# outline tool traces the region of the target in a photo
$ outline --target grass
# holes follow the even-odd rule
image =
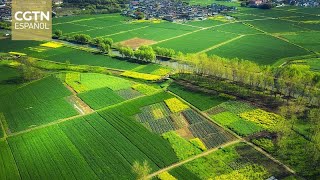
[[[19,131],[27,128],[31,126],[37,126],[46,123],[76,115],[78,114],[74,108],[65,100],[65,97],[70,96],[71,92],[67,90],[61,82],[53,76],[50,76],[45,78],[31,83],[21,87],[0,97],[1,100],[0,111],[4,113],[5,118],[9,126],[9,129],[13,132]]]
[[[110,89],[105,87],[106,88],[101,88],[85,92],[78,94],[78,98],[79,97],[93,109],[97,110],[105,107],[119,103],[125,100],[125,99],[118,95],[117,93]]]
[[[217,55],[222,57],[231,58],[237,58],[241,59],[250,60],[257,63],[261,65],[270,65],[276,62],[281,58],[297,56],[303,55],[310,54],[310,52],[284,41],[268,35],[253,35],[249,36],[246,36],[236,40],[231,43],[226,44],[222,46],[207,52],[210,55]],[[247,44],[244,47],[243,44]]]
[[[226,101],[227,99],[216,95],[212,95],[208,94],[198,91],[193,91],[177,84],[173,83],[167,89],[176,94],[188,102],[202,111],[206,110],[221,103]]]

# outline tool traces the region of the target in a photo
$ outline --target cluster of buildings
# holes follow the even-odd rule
[[[11,12],[11,1],[4,0],[0,0],[0,20],[8,21],[12,19]]]
[[[297,6],[306,7],[320,7],[320,1],[318,0],[289,0],[289,4]]]
[[[216,4],[215,3],[207,6],[194,5],[190,5],[186,2],[179,1],[173,0],[136,0],[130,2],[128,9],[122,12],[123,15],[130,16],[137,19],[137,12],[143,13],[145,19],[154,19],[152,18],[163,19],[169,21],[197,20],[203,20],[211,16],[215,15],[219,13],[226,12],[235,11],[237,7],[230,7],[222,5]]]

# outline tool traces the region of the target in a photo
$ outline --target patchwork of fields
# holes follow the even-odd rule
[[[292,57],[311,54],[320,50],[314,45],[319,37],[319,27],[316,23],[320,20],[317,12],[308,14],[299,9],[276,8],[271,10],[264,10],[239,7],[238,13],[229,14],[237,19],[233,20],[226,20],[212,19],[182,23],[159,22],[147,21],[136,22],[116,14],[112,15],[98,15],[94,17],[81,16],[77,17],[66,17],[55,19],[54,29],[60,29],[66,34],[74,34],[80,31],[93,37],[111,37],[115,42],[119,42],[135,38],[140,38],[154,41],[153,46],[157,46],[169,48],[186,53],[191,53],[206,52],[211,55],[217,55],[229,58],[237,58],[251,60],[263,65],[272,64],[285,57]],[[241,36],[242,37],[233,41],[232,39]]]
[[[66,72],[45,77],[42,79],[28,83],[21,83],[0,95],[1,102],[7,102],[0,105],[0,114],[1,126],[5,131],[0,131],[0,137],[6,136],[0,142],[0,179],[106,179],[136,179],[136,174],[130,170],[135,162],[147,161],[152,173],[183,160],[236,140],[233,135],[205,117],[174,96],[151,84],[146,84],[104,74],[90,73]],[[158,177],[169,176],[180,178],[187,176],[193,179],[199,179],[218,176],[211,174],[199,174],[195,164],[204,161],[200,158],[163,174],[159,174]],[[241,168],[246,165],[257,166],[269,175],[283,176],[288,174],[285,170],[274,171],[262,164],[271,161],[266,159],[258,162],[242,158],[242,151],[232,152],[229,156],[236,156],[242,160]],[[73,103],[68,100],[70,96],[78,96],[94,110],[90,113],[78,115]],[[20,76],[14,69],[0,66],[4,70],[10,72],[6,77],[2,77],[1,82]],[[202,109],[208,109],[221,103],[228,102],[226,98],[220,97],[211,101]],[[220,161],[213,153],[201,167],[211,168],[210,161]],[[239,170],[228,168],[220,174],[225,174]],[[254,151],[250,151],[248,155],[265,156]],[[182,94],[184,90],[177,86],[171,87]],[[196,97],[202,97],[196,94],[190,102],[195,102]],[[67,90],[72,87],[73,91]]]
[[[51,61],[57,63],[91,66],[99,66],[117,71],[116,76],[108,74],[104,71],[100,73],[88,73],[88,71],[45,71],[45,78],[26,82],[20,69],[7,66],[6,62],[0,62],[0,179],[137,179],[137,174],[132,171],[133,164],[146,162],[151,170],[147,174],[156,173],[154,179],[231,179],[235,177],[241,179],[267,179],[273,176],[279,179],[287,178],[292,175],[292,170],[271,157],[274,146],[272,138],[258,138],[250,143],[246,139],[264,133],[273,133],[278,122],[284,120],[281,116],[256,107],[251,104],[241,101],[230,95],[209,90],[205,92],[191,87],[183,86],[170,80],[163,83],[147,83],[148,78],[156,79],[169,73],[171,69],[152,63],[140,64],[124,59],[93,53],[89,47],[78,48],[69,44],[50,43],[57,47],[44,46],[45,42],[27,41],[11,41],[7,39],[0,39],[0,52],[7,52],[13,54],[25,54],[31,57],[40,59],[44,62]],[[84,33],[94,37],[110,37],[117,43],[136,38],[148,39],[153,47],[164,47],[187,53],[205,53],[230,58],[248,59],[263,65],[275,64],[284,58],[308,55],[320,52],[319,39],[319,12],[311,10],[307,12],[299,8],[279,8],[271,10],[252,9],[239,7],[239,13],[233,15],[237,20],[222,20],[212,19],[182,23],[173,23],[161,21],[136,21],[118,14],[73,16],[54,19],[54,29],[62,30],[64,34]],[[295,61],[291,63],[310,65],[315,71],[320,69],[319,57]],[[208,0],[201,0],[202,5],[208,4]],[[222,2],[227,5],[235,2]],[[263,150],[255,145],[262,146]]]

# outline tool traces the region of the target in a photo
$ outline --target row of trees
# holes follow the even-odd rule
[[[275,96],[280,95],[287,98],[292,97],[306,100],[311,104],[316,104],[320,107],[320,73],[310,71],[309,66],[293,65],[289,65],[281,67],[260,66],[253,62],[244,60],[234,59],[228,60],[230,59],[223,58],[216,56],[208,56],[205,54],[188,54],[178,58],[180,58],[192,65],[186,66],[180,66],[179,71],[181,72],[192,71],[197,74],[201,75],[212,76],[218,78],[223,79],[249,87],[253,90],[263,91],[265,93],[270,92]]]
[[[92,45],[98,47],[98,48],[101,52],[102,53],[109,53],[113,44],[113,40],[110,38],[104,38],[100,37],[92,38],[91,36],[84,34],[76,34],[63,36],[63,34],[61,30],[56,30],[53,35],[53,38],[56,39],[66,40],[67,41],[84,45]]]
[[[135,51],[131,50],[133,49],[129,47],[121,47],[118,49],[120,54],[123,56],[121,57],[134,58],[135,58],[140,61],[149,62],[154,62],[156,59],[156,54],[152,47],[148,46],[141,46],[140,48]]]

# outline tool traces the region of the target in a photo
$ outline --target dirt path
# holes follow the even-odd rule
[[[88,114],[94,112],[94,110],[88,105],[77,96],[77,92],[70,86],[68,84],[64,83],[64,84],[68,90],[72,92],[73,95],[68,97],[67,100],[69,102],[73,105],[74,109],[75,109],[82,115]]]
[[[209,150],[192,157],[187,159],[171,165],[167,167],[153,173],[148,176],[147,175],[147,179],[151,179],[153,177],[157,176],[159,174],[170,170],[185,164],[196,159],[206,156],[218,150],[222,147],[227,147],[237,143],[241,142],[241,140],[236,140],[223,144],[219,147],[213,148]]]
[[[217,48],[224,45],[234,41],[241,38],[245,36],[246,35],[241,35],[239,36],[238,36],[229,40],[223,42],[215,45],[199,52],[197,52],[197,54],[204,53]]]
[[[233,144],[237,142],[243,142],[249,145],[267,157],[274,162],[282,166],[288,171],[293,174],[295,174],[295,171],[271,155],[259,147],[253,144],[235,133],[229,129],[223,126],[216,122],[213,122],[214,123],[225,130],[226,131],[230,133],[237,138],[235,141],[232,141],[228,143],[224,144],[224,146]],[[185,100],[181,98],[181,97],[174,93],[169,91],[169,93],[175,96],[179,99],[185,103],[190,107],[195,110],[201,115],[209,121],[210,120],[210,117],[205,113],[199,110],[191,104]],[[178,167],[179,165],[179,163],[176,164],[178,165],[174,164],[174,167]],[[212,149],[208,151],[214,150],[211,152],[215,151],[216,148]],[[196,155],[192,160],[197,159]],[[162,170],[157,171],[157,172],[161,171],[160,173],[165,171],[167,170],[162,171]],[[156,173],[151,174],[151,175],[155,174]],[[171,169],[173,168],[168,168]],[[201,157],[203,157],[202,155]],[[181,161],[183,162],[185,161]],[[185,163],[181,163],[183,164]],[[165,167],[164,169],[166,169]],[[152,177],[154,176],[150,176]],[[213,121],[210,121],[211,122]],[[230,143],[232,144],[229,144]]]

